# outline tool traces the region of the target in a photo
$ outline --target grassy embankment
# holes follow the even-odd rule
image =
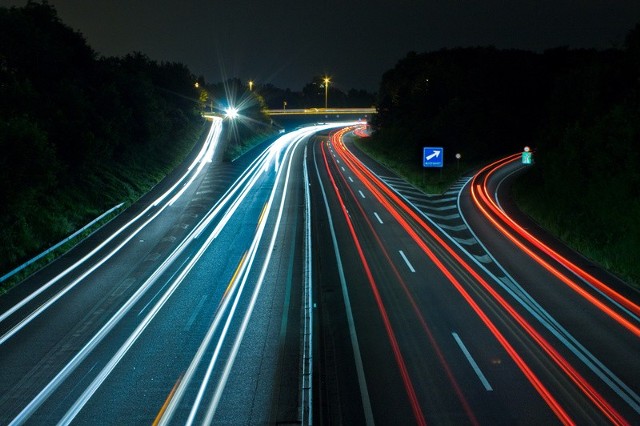
[[[183,162],[199,139],[205,136],[208,127],[204,124],[194,126],[167,151],[154,150],[122,164],[114,164],[100,169],[91,174],[78,186],[63,188],[56,192],[45,194],[39,199],[38,217],[26,218],[30,223],[32,231],[20,243],[22,247],[30,247],[29,256],[33,256],[62,240],[113,206],[123,203],[122,207],[108,215],[74,238],[12,276],[0,284],[0,295],[33,273],[65,253],[115,217],[121,212],[149,191],[181,163]],[[27,261],[26,256],[20,261]]]
[[[588,209],[580,209],[577,213],[551,197],[547,191],[540,189],[539,178],[535,173],[521,175],[513,187],[513,196],[519,208],[538,224],[573,249],[619,276],[625,281],[636,288],[640,288],[640,263],[637,258],[640,251],[640,230],[632,225],[633,217],[632,211],[638,211],[637,200],[628,200],[627,214],[611,214],[612,209],[622,209],[622,206],[616,207],[607,202]],[[444,166],[441,176],[438,170],[423,170],[415,164],[379,147],[394,146],[376,138],[357,139],[356,145],[373,158],[428,194],[439,194],[446,191],[464,172],[478,167],[461,163],[459,168],[453,165]]]
[[[638,200],[625,200],[629,202],[628,208],[620,207],[618,200],[613,204],[604,201],[599,204],[593,205],[588,209],[578,208],[574,211],[563,202],[558,202],[546,191],[536,188],[539,184],[538,178],[533,171],[520,177],[513,186],[513,195],[518,207],[539,225],[570,247],[616,275],[633,287],[640,290],[640,226]]]
[[[419,188],[428,194],[442,194],[460,177],[471,167],[461,159],[459,163],[455,160],[449,162],[445,161],[443,168],[430,168],[426,169],[422,167],[420,153],[413,155],[402,152],[398,152],[396,148],[398,144],[383,137],[356,138],[356,146],[381,164],[393,171],[413,185]]]

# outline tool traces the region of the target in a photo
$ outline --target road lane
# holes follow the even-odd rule
[[[289,187],[292,153],[296,153],[296,165],[302,165],[299,144],[317,129],[310,128],[286,136],[253,155],[253,163],[210,166],[209,160],[200,169],[201,177],[185,174],[187,185],[177,186],[146,211],[159,207],[165,215],[119,242],[124,247],[58,297],[55,292],[44,291],[27,304],[53,296],[58,298],[9,337],[0,346],[7,369],[3,369],[2,420],[19,424],[28,421],[49,423],[53,421],[115,422],[150,421],[160,412],[171,415],[171,402],[190,397],[201,398],[202,406],[189,400],[176,410],[179,418],[185,407],[196,407],[196,422],[211,420],[227,385],[237,379],[244,395],[254,395],[254,411],[244,412],[249,422],[272,417],[298,421],[299,386],[290,386],[291,379],[298,383],[299,373],[281,366],[298,358],[300,326],[287,318],[300,312],[299,280],[290,279],[292,285],[281,293],[275,283],[286,282],[281,277],[297,275],[300,262],[296,254],[302,227],[294,226],[285,246],[276,248],[276,237],[286,207],[295,214],[301,196]],[[238,379],[232,372],[236,354],[262,363],[246,363],[260,373]],[[224,354],[224,370],[216,369],[211,376],[201,366],[213,347]],[[277,345],[258,349],[251,343],[268,336],[253,329],[254,323],[258,330],[277,330],[282,336]],[[282,393],[275,396],[265,390],[259,398],[247,390],[260,383],[264,390],[272,388],[279,368]],[[272,256],[286,266],[264,279]],[[77,277],[69,275],[58,279],[62,288]],[[283,222],[303,221],[291,212]],[[210,345],[203,343],[203,330],[210,335]],[[301,168],[294,167],[299,188]],[[196,373],[187,380],[190,363]],[[274,411],[271,402],[275,398],[281,401]],[[284,307],[269,310],[265,306],[276,307],[285,299]],[[260,291],[266,284],[278,291]],[[273,363],[262,355],[273,353]],[[20,308],[8,316],[21,314]],[[210,323],[225,324],[223,329]],[[221,408],[234,406],[223,402]],[[147,219],[147,211],[138,220]],[[211,386],[205,381],[213,377]]]
[[[632,331],[636,323],[633,294],[620,283],[611,286],[631,302],[593,290],[575,270],[571,277],[624,319],[621,323],[516,246],[481,214],[470,189],[486,185],[485,198],[497,198],[498,210],[509,203],[499,195],[508,189],[509,168],[497,170],[479,186],[466,176],[447,195],[428,197],[359,152],[350,144],[351,130],[333,132],[337,124],[298,130],[232,164],[206,163],[190,186],[179,186],[139,218],[140,223],[160,214],[135,234],[131,229],[105,246],[105,253],[124,246],[24,325],[13,328],[88,269],[78,268],[0,320],[0,354],[3,360],[0,401],[2,423],[87,423],[238,424],[272,423],[371,424],[470,424],[631,423],[637,418],[638,342]],[[548,261],[554,257],[520,236],[522,242]],[[16,300],[1,298],[3,312],[9,312]],[[127,217],[135,216],[147,207],[137,205]],[[54,274],[44,270],[40,282],[48,282]],[[20,288],[14,297],[29,294]]]
[[[522,215],[515,215],[513,206],[506,196],[513,173],[522,170],[522,166],[512,161],[496,166],[494,171],[487,170],[478,176],[475,182],[483,182],[486,176],[487,191],[498,205],[504,204],[510,207],[508,214],[517,217],[527,235],[521,235],[513,230],[495,214],[490,216],[503,225],[502,231],[486,225],[487,221],[474,204],[470,195],[462,202],[472,227],[494,256],[498,264],[509,265],[513,283],[517,283],[520,292],[535,303],[535,308],[540,312],[541,320],[560,340],[573,364],[611,403],[628,420],[640,415],[639,399],[637,386],[640,370],[635,358],[629,355],[640,351],[640,343],[637,338],[638,316],[638,293],[617,278],[605,272],[583,257],[564,246]],[[513,241],[495,236],[509,231],[516,236]]]
[[[467,422],[477,416],[468,407],[469,403],[461,391],[456,379],[457,374],[451,373],[450,363],[474,373],[452,337],[451,330],[467,328],[470,313],[451,288],[444,284],[437,268],[416,250],[403,230],[396,224],[384,237],[368,236],[372,221],[366,220],[355,233],[374,260],[369,261],[374,278],[372,283],[364,279],[366,271],[358,268],[358,259],[348,255],[355,250],[349,248],[349,231],[336,225],[336,233],[348,237],[340,239],[347,247],[340,250],[345,253],[344,264],[349,265],[347,280],[350,289],[349,295],[353,305],[357,334],[368,346],[362,350],[366,379],[376,421],[384,423],[394,421],[413,423],[426,413],[428,420],[440,422],[447,418]],[[416,265],[420,261],[425,266],[421,274],[411,273],[400,255],[385,251],[385,245],[382,241],[408,243],[402,250],[406,253],[415,253]],[[431,326],[453,316],[464,320],[449,329],[437,328],[435,337]],[[344,407],[330,407],[328,416],[341,418],[336,412],[350,412],[350,406],[358,401],[342,399]],[[367,217],[366,213],[357,215],[358,203],[351,208],[346,200],[347,212],[344,217],[351,217],[358,228],[360,216]],[[473,396],[479,402],[487,399],[486,392],[476,377],[471,385],[484,391]],[[501,418],[486,410],[481,417],[494,423]],[[476,334],[484,335],[487,341],[491,340],[485,329],[481,326]],[[357,189],[352,191],[352,200],[361,199]],[[433,389],[452,389],[445,392],[434,392]],[[448,312],[446,307],[455,307],[455,313]],[[373,211],[385,211],[378,205]],[[330,205],[338,206],[343,203],[336,201]],[[425,285],[424,277],[428,277],[429,285]],[[391,217],[382,221],[392,223]],[[372,239],[374,244],[364,242]],[[338,364],[337,369],[346,369]],[[324,392],[339,392],[331,389]],[[371,213],[372,220],[378,222]]]
[[[465,341],[472,352],[482,354],[488,342],[497,339],[508,356],[503,353],[485,360],[478,355],[479,363],[489,365],[485,377],[492,384],[491,396],[502,396],[488,403],[476,405],[476,390],[470,391],[465,385],[463,394],[470,400],[471,414],[467,411],[469,422],[475,417],[482,423],[509,422],[526,420],[532,422],[548,422],[554,419],[569,423],[573,421],[595,423],[610,421],[623,423],[635,415],[610,402],[607,390],[594,385],[591,377],[585,373],[557,339],[554,332],[539,326],[540,312],[523,309],[508,291],[503,294],[504,280],[483,266],[482,260],[490,255],[472,253],[464,249],[463,245],[472,244],[474,239],[448,235],[444,230],[461,232],[467,226],[444,221],[459,219],[459,214],[439,214],[453,197],[449,194],[426,201],[426,215],[406,198],[400,201],[384,191],[385,185],[362,169],[358,172],[356,163],[344,165],[352,162],[346,150],[343,156],[339,150],[343,143],[337,138],[332,144],[335,151],[327,150],[331,158],[337,151],[339,159],[335,160],[334,174],[346,173],[341,167],[352,170],[362,184],[375,193],[377,186],[387,195],[377,197],[384,208],[393,215],[396,221],[411,223],[405,230],[430,258],[434,262],[443,266],[441,270],[448,278],[442,285],[446,287],[453,285],[477,316],[455,328],[451,334],[470,336]],[[359,190],[369,199],[368,193],[361,189],[348,189],[355,179],[349,176],[343,180],[345,188],[337,188],[336,192],[351,193],[356,206],[349,206],[349,202],[335,201],[335,205],[345,204],[345,220],[357,222],[359,217],[366,217],[366,213],[357,214],[359,203],[365,204]],[[427,324],[438,324],[459,313],[443,312],[441,304],[439,315]],[[493,336],[479,340],[478,316]],[[372,240],[363,224],[351,239]],[[456,412],[434,404],[432,410],[424,409],[430,413]],[[386,182],[395,181],[397,186],[403,186],[385,170],[381,170]],[[387,270],[384,258],[368,262]],[[402,241],[402,236],[382,238],[385,246],[388,242]],[[455,394],[455,381],[449,380],[450,393]],[[628,355],[635,352],[622,344],[620,348]],[[407,256],[415,270],[421,269],[413,260],[413,256]],[[373,247],[367,246],[366,255],[374,257]],[[510,368],[510,373],[500,375],[499,369]],[[546,271],[538,269],[536,273],[545,278]],[[445,337],[437,337],[436,342],[442,345]],[[389,276],[376,282],[392,282]],[[421,419],[414,408],[414,417],[419,423]],[[441,422],[442,418],[435,416],[430,421]],[[405,386],[406,393],[411,401],[411,391]],[[442,227],[433,222],[429,217],[439,220]],[[380,205],[371,209],[377,214],[380,210]],[[413,192],[404,186],[404,193]],[[411,253],[411,246],[402,252]],[[367,376],[370,388],[375,387]],[[527,377],[524,383],[515,380]],[[540,398],[545,402],[540,407]],[[391,406],[382,401],[382,406]],[[431,401],[424,406],[430,408]],[[466,186],[464,181],[459,188]],[[375,306],[370,300],[368,305]]]

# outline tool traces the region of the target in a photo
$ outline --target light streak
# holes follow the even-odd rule
[[[241,177],[234,182],[232,186],[169,256],[91,339],[18,414],[11,424],[22,424],[36,411],[110,332],[143,295],[177,258],[194,238],[194,234],[203,230],[203,224],[208,224],[234,196],[239,189],[255,185],[257,179],[248,179],[253,173],[245,171]],[[117,352],[69,410],[60,422],[64,423],[72,421],[132,346],[200,258],[216,236],[210,236],[156,304]],[[170,204],[167,203],[113,251],[45,304],[1,338],[6,340],[65,294],[74,286],[106,261],[128,242],[142,229],[159,215]],[[178,182],[135,218],[120,229],[91,253],[46,285],[51,285],[90,257],[133,223],[146,215],[148,211],[174,191],[182,181],[188,177],[190,173],[186,173]],[[198,162],[202,164],[209,161],[213,149],[203,147],[189,170]],[[214,137],[219,137],[219,132],[211,130],[207,144],[212,144]],[[172,406],[173,402],[180,399],[180,386],[169,404],[168,409]],[[37,296],[42,290],[32,294],[23,304]],[[214,119],[212,127],[218,127],[219,119]],[[196,174],[201,171],[203,167],[198,167]],[[261,160],[253,164],[259,165]]]
[[[426,421],[418,400],[402,354],[381,296],[379,292],[374,278],[367,261],[351,220],[347,211],[333,175],[329,172],[329,176],[343,213],[356,248],[375,299],[387,333],[401,375],[414,416],[418,424],[422,425],[426,425]],[[325,151],[322,151],[326,169],[329,171],[329,167],[328,160]]]
[[[517,239],[502,226],[480,205],[480,201],[487,203],[484,205],[490,205],[485,192],[478,185],[472,192],[472,196],[476,205],[493,225],[506,237],[514,243],[519,248],[542,266],[553,275],[610,317],[633,333],[636,337],[640,337],[640,328],[635,325],[601,301],[593,296],[539,256]]]
[[[501,220],[527,241],[595,288],[637,316],[640,315],[640,307],[614,290],[555,251],[527,231],[502,209],[497,204],[495,200],[488,193],[488,182],[491,176],[501,168],[517,160],[520,154],[515,154],[497,161],[485,167],[474,176],[472,190],[481,192],[480,201],[484,201],[486,206]],[[640,328],[632,325],[626,320],[621,320],[621,316],[617,314],[611,315],[611,310],[599,301],[594,302],[594,298],[576,285],[573,281],[566,277],[562,281],[595,305],[637,336],[640,335]],[[544,267],[555,275],[557,270],[538,256],[534,254],[533,258]],[[497,225],[500,231],[520,247],[524,246],[516,243],[515,239],[504,227]],[[476,182],[484,173],[482,184],[479,189]],[[489,214],[486,210],[480,209],[488,219]],[[475,204],[480,208],[479,201]],[[524,250],[529,254],[532,251]]]
[[[286,203],[292,162],[293,151],[299,146],[299,142],[303,139],[299,139],[288,147],[285,157],[289,154],[288,166],[284,177],[283,190],[281,199],[271,238],[263,264],[248,305],[243,317],[240,328],[236,336],[230,353],[224,366],[220,380],[218,382],[204,419],[203,424],[208,425],[212,424],[214,415],[216,411],[227,381],[229,377],[236,358],[250,319],[254,309],[266,275],[274,249],[281,227],[281,222]],[[273,204],[275,197],[277,186],[277,182],[282,178],[279,172],[268,203],[269,207]],[[266,220],[262,222],[262,228],[259,233],[263,233],[266,225]],[[243,286],[248,277],[248,273],[244,276]],[[232,315],[231,313],[228,319],[228,324],[230,324]],[[222,337],[218,344],[221,348],[223,339]],[[257,253],[258,244],[253,255]],[[267,218],[271,210],[268,208]],[[240,290],[236,302],[238,303]]]
[[[217,144],[215,128],[220,125],[220,119],[214,119],[210,132],[200,152],[187,171],[173,186],[140,213],[120,228],[82,258],[15,305],[0,315],[0,322],[5,320],[67,275],[90,259],[123,232],[146,215],[152,208],[157,206],[170,194],[188,177],[193,166],[203,158],[209,146]],[[103,257],[90,268],[45,303],[41,305],[3,335],[0,338],[0,346],[66,294],[80,282],[113,256],[143,229],[164,211],[169,205],[165,204],[127,238],[113,250]]]
[[[312,271],[313,263],[312,259],[311,204],[310,187],[307,160],[307,146],[305,144],[303,164],[303,173],[305,189],[304,242],[304,251],[303,296],[304,300],[303,305],[303,331],[302,368],[300,400],[302,423],[303,426],[313,425],[313,344],[314,340],[313,331],[314,327],[313,322],[313,292]]]
[[[609,420],[616,424],[627,424],[629,423],[578,373],[526,320],[480,276],[413,211],[392,191],[370,171],[341,143],[343,158],[348,158],[351,164],[359,169],[354,171],[361,179],[374,195],[401,224],[417,243],[449,279],[477,313],[500,342],[550,407],[563,423],[569,423],[573,422],[566,412],[519,356],[489,319],[456,279],[436,257],[412,228],[386,201],[378,191],[379,188],[425,230],[455,259],[457,263],[464,267],[487,291],[521,326],[539,345],[550,357]]]
[[[423,240],[395,209],[386,201],[373,182],[390,198],[426,230],[452,255],[478,279],[483,281],[481,277],[476,273],[442,240],[405,204],[390,190],[359,162],[359,160],[342,145],[343,149],[341,154],[353,167],[352,171],[356,174],[385,208],[398,222],[459,292],[495,337],[539,394],[560,420],[565,424],[573,424],[573,421],[568,414],[539,379],[490,319],[454,276],[429,248]]]
[[[258,246],[262,240],[267,221],[263,218],[259,222],[254,238],[240,270],[236,272],[235,284],[230,288],[235,289],[233,298],[229,295],[223,299],[222,304],[216,313],[213,322],[201,343],[188,368],[183,379],[160,422],[163,426],[168,424],[183,398],[189,385],[195,377],[195,373],[202,361],[207,350],[212,343],[215,334],[222,321],[226,318],[225,324],[218,339],[216,347],[209,361],[205,375],[201,381],[196,399],[190,404],[191,408],[187,424],[192,424],[202,403],[205,391],[208,386],[232,320],[244,289],[257,252]],[[255,184],[258,171],[265,170],[265,165],[274,160],[274,156],[278,157],[285,146],[284,158],[290,156],[290,152],[306,137],[321,129],[335,127],[341,124],[332,124],[321,127],[306,128],[283,136],[276,141],[261,155],[261,161],[255,164],[251,186]],[[248,310],[244,314],[240,334],[236,336],[231,355],[224,367],[222,373],[222,378],[218,382],[212,399],[205,415],[204,423],[211,422],[223,391],[245,330],[261,285],[259,281],[255,287]],[[273,186],[267,205],[261,211],[268,217],[270,208],[276,193],[277,185]],[[275,182],[280,181],[283,170],[278,168]],[[269,255],[263,264],[263,271],[268,266],[271,250],[268,250]],[[219,232],[215,228],[208,238],[215,238]],[[289,169],[292,163],[289,159]]]
[[[326,191],[321,177],[315,150],[313,152],[315,169],[323,199],[331,236],[340,282],[340,286],[343,299],[349,332],[350,339],[353,353],[361,400],[363,406],[365,421],[367,425],[374,425],[374,419],[369,395],[366,380],[360,347],[355,327],[355,323],[348,290],[344,271],[342,258],[337,240],[336,233],[330,209]]]
[[[159,422],[163,415],[166,410],[166,409],[174,395],[177,388],[182,378],[182,376],[180,376],[174,385],[162,406],[152,424],[152,426],[158,426]]]

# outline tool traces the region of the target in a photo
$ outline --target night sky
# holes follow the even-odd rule
[[[316,75],[330,75],[336,87],[346,90],[352,88],[376,91],[382,74],[410,51],[425,52],[447,47],[492,45],[498,48],[520,48],[539,51],[556,46],[609,48],[622,45],[627,32],[640,21],[640,0],[316,0],[48,0],[56,8],[63,22],[84,34],[88,42],[98,53],[111,56],[139,51],[158,61],[184,62],[196,75],[203,75],[208,82],[218,82],[224,78],[233,77],[299,90]],[[24,5],[26,1],[0,0],[0,6]]]

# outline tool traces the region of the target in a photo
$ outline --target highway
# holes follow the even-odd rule
[[[370,424],[637,424],[640,418],[640,343],[640,310],[637,292],[550,237],[515,209],[508,196],[510,184],[525,168],[514,154],[474,174],[464,177],[445,194],[433,196],[422,193],[358,150],[352,140],[363,135],[359,123],[332,123],[301,128],[260,146],[233,162],[222,162],[219,145],[224,133],[223,119],[213,118],[210,134],[187,162],[139,201],[83,243],[0,298],[0,424]]]
[[[330,234],[317,261],[327,273],[319,281],[319,320],[322,331],[318,365],[322,368],[316,416],[326,424],[632,424],[640,419],[638,388],[640,382],[638,293],[554,241],[561,251],[554,255],[543,242],[551,238],[538,229],[536,241],[517,232],[522,229],[500,204],[512,176],[523,168],[515,155],[463,179],[442,196],[427,196],[357,151],[348,132],[339,132],[314,148],[314,167],[322,195],[314,192],[314,201],[326,210],[325,222],[316,223],[318,235]]]
[[[150,424],[239,424],[296,422],[310,410],[310,361],[310,320],[301,316],[309,291],[308,246],[309,207],[305,200],[304,143],[314,133],[333,125],[306,128],[290,133],[232,163],[221,163],[221,150],[217,149],[223,128],[221,119],[214,118],[206,142],[192,155],[192,160],[148,195],[63,258],[39,272],[0,299],[0,360],[0,421],[4,424]]]

